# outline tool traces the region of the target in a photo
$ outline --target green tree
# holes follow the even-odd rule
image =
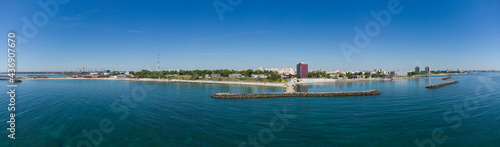
[[[365,78],[369,78],[371,74],[370,72],[365,72],[364,76],[365,74]]]
[[[251,69],[249,69],[245,71],[244,74],[246,77],[249,77],[255,72]]]
[[[267,78],[268,79],[271,81],[281,81],[281,76],[275,73],[271,73]]]
[[[122,73],[117,73],[119,72],[110,74],[111,76],[120,75]]]
[[[199,75],[197,74],[193,74],[190,78],[190,80],[198,80],[199,79]]]
[[[346,76],[350,79],[352,79],[353,75],[352,73],[348,72]]]
[[[230,73],[231,75],[232,73],[230,70],[226,69],[225,69],[220,72],[220,73],[222,77],[229,77]]]

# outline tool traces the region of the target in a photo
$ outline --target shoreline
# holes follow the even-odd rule
[[[392,80],[376,78],[360,79],[311,79],[298,82],[297,84],[304,84],[317,83],[321,83],[338,82],[358,82],[375,81],[389,81],[404,80],[421,79],[426,79],[433,78],[431,79],[438,78],[443,78],[441,77],[397,77]]]
[[[66,78],[43,78],[31,79],[25,78],[20,80],[101,80],[134,81],[140,81],[163,82],[173,82],[190,83],[221,84],[244,85],[258,86],[262,86],[281,87],[286,88],[286,82],[282,83],[268,82],[254,82],[232,81],[222,81],[200,80],[193,80],[161,79],[151,79],[143,78],[139,79],[133,78],[72,78],[68,77]],[[323,83],[344,82],[355,82],[378,81],[390,81],[392,80],[378,79],[374,79],[370,78],[368,79],[308,79],[295,83],[300,84]],[[441,77],[398,77],[393,80],[404,80],[416,79],[439,78],[443,78]]]
[[[172,80],[164,79],[148,79],[140,78],[142,79],[130,78],[38,78],[36,79],[20,79],[23,80],[106,80],[127,81],[141,81],[162,82],[173,82],[190,83],[194,83],[215,84],[224,84],[241,85],[262,86],[281,87],[286,88],[285,83],[271,83],[265,82],[267,83],[261,82],[251,82],[231,81],[219,81],[199,80],[182,80],[170,79]]]

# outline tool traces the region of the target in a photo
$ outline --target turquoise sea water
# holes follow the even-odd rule
[[[125,81],[89,80],[26,80],[19,84],[16,102],[16,140],[8,139],[7,122],[9,118],[7,93],[2,94],[0,104],[0,118],[2,125],[0,141],[1,146],[72,146],[93,144],[100,146],[235,146],[242,145],[253,146],[249,140],[253,140],[260,145],[273,146],[417,146],[416,142],[432,143],[438,146],[500,146],[500,74],[486,73],[473,75],[457,75],[448,80],[431,79],[337,83],[305,84],[298,88],[310,92],[378,90],[384,93],[377,96],[324,98],[325,97],[252,99],[226,100],[214,99],[209,96],[216,92],[252,93],[282,92],[285,88],[232,85]],[[460,83],[436,89],[425,89],[426,85],[439,83],[457,79]],[[440,139],[433,139],[433,134],[440,133]],[[109,127],[100,129],[100,122]],[[8,91],[6,86],[1,86],[4,92]],[[5,80],[0,82],[7,86]],[[282,116],[283,110],[288,111]]]

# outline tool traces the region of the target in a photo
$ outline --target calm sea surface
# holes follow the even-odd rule
[[[242,145],[253,146],[251,142],[269,146],[418,146],[414,141],[435,144],[439,146],[500,146],[500,74],[485,73],[473,75],[457,75],[448,80],[434,79],[403,80],[376,82],[328,83],[302,85],[298,90],[312,92],[378,90],[384,93],[378,96],[326,98],[322,97],[253,99],[227,100],[214,99],[209,96],[217,92],[250,93],[282,92],[285,88],[232,85],[179,83],[120,81],[94,80],[26,80],[19,84],[17,91],[16,108],[16,140],[8,139],[7,122],[9,118],[7,93],[1,94],[0,109],[1,130],[0,146],[74,146],[88,144],[103,146],[235,146]],[[460,83],[436,89],[425,89],[426,85],[439,83],[457,79]],[[7,86],[0,86],[3,92],[8,92]],[[0,81],[2,85],[7,85],[7,81]]]

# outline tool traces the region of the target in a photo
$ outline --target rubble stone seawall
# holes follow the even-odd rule
[[[380,91],[374,90],[371,90],[367,91],[346,92],[303,92],[283,93],[274,93],[254,94],[238,94],[222,93],[218,93],[211,95],[212,98],[225,99],[231,99],[252,98],[266,98],[287,97],[335,97],[356,96],[363,96],[376,95],[380,95],[381,93]]]
[[[430,89],[438,88],[449,85],[458,83],[458,81],[449,81],[451,82],[446,82],[438,84],[433,85],[429,85],[424,88],[432,88]]]

